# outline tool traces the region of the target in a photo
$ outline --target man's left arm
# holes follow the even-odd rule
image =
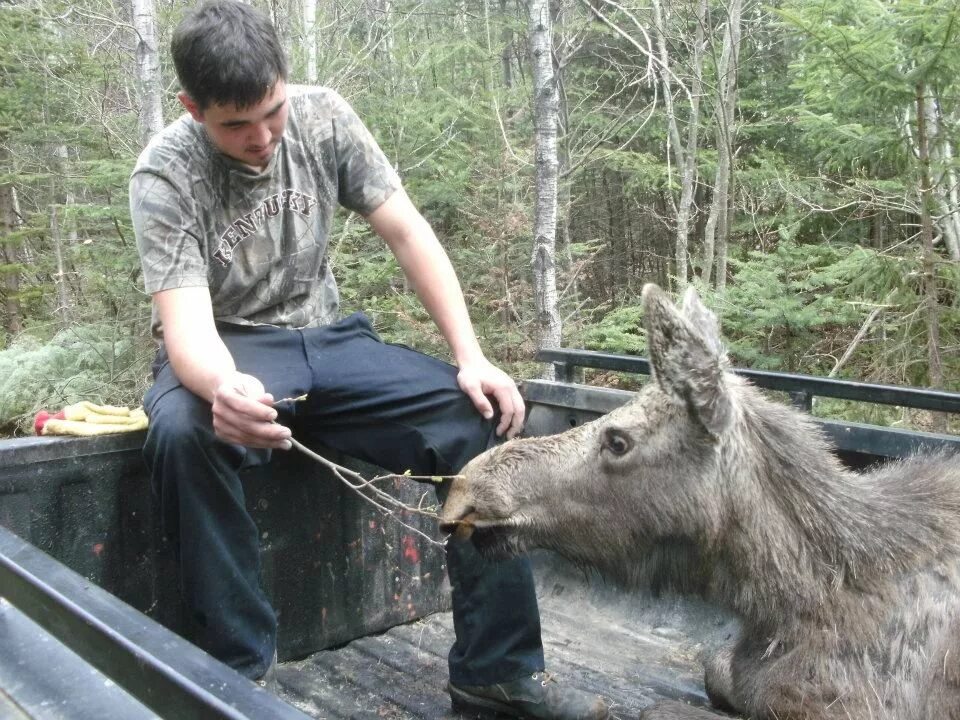
[[[388,199],[366,217],[372,227],[387,243],[424,306],[447,341],[459,370],[458,383],[484,417],[491,419],[493,412],[488,396],[494,397],[502,415],[496,433],[512,437],[523,427],[525,407],[514,381],[505,373],[487,360],[480,347],[471,323],[459,281],[447,255],[432,229],[401,188],[393,192]]]

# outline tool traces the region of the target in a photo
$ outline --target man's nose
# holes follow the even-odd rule
[[[263,147],[269,144],[272,138],[272,134],[269,127],[266,123],[257,123],[251,127],[250,144],[259,147]]]

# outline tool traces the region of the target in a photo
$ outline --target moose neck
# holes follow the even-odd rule
[[[725,445],[723,467],[731,474],[729,507],[733,508],[721,546],[719,574],[715,585],[737,611],[756,622],[781,624],[788,618],[832,617],[836,604],[848,601],[851,589],[872,594],[887,585],[892,576],[920,559],[932,557],[947,539],[956,542],[956,525],[944,524],[935,506],[944,486],[933,481],[919,486],[885,472],[859,475],[844,470],[810,421],[792,409],[767,401],[751,388],[744,388],[751,402],[745,404],[742,429]]]

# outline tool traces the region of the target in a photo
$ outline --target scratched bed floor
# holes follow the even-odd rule
[[[537,584],[547,668],[561,680],[606,697],[614,718],[636,718],[641,709],[664,697],[700,705],[706,703],[699,657],[703,644],[717,642],[734,630],[731,621],[709,607],[676,601],[632,596],[594,580],[588,582],[580,573],[547,556],[536,557]],[[451,613],[438,613],[416,622],[393,628],[381,635],[362,638],[338,649],[319,652],[300,661],[282,663],[278,669],[281,698],[312,717],[390,720],[422,719],[455,720],[467,717],[453,711],[446,691],[446,654],[454,638]]]

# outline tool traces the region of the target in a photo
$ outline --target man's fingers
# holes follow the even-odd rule
[[[291,449],[291,433],[289,429],[276,423],[278,416],[277,410],[273,407],[274,399],[272,394],[266,392],[261,382],[254,376],[238,373],[218,387],[215,392],[212,406],[213,424],[217,436],[228,442],[256,448]]]
[[[265,448],[290,449],[291,433],[289,429],[276,423],[268,422],[252,422],[234,418],[215,421],[214,426],[217,435],[226,441],[250,447]]]
[[[262,422],[273,422],[278,416],[277,412],[272,406],[272,399],[268,404],[261,399],[256,399],[235,393],[225,393],[217,399],[233,413]]]
[[[505,434],[508,439],[512,438],[522,429],[525,416],[525,405],[515,385],[511,383],[505,387],[496,389],[495,395],[501,414],[501,418],[496,430],[497,437]]]
[[[484,418],[489,420],[493,417],[494,413],[492,405],[479,386],[470,386],[464,390],[478,411]]]
[[[509,438],[513,437],[522,429],[525,417],[525,406],[516,384],[505,373],[488,363],[483,363],[476,367],[462,368],[458,376],[458,383],[484,418],[491,419],[494,415],[491,398],[496,402],[500,417],[495,432],[498,437],[505,435]]]
[[[514,414],[514,410],[512,398],[510,397],[508,388],[496,389],[494,396],[500,410],[500,419],[496,429],[496,435],[499,437],[505,433],[511,425]]]
[[[522,430],[525,419],[525,404],[522,397],[515,386],[512,388],[513,402],[513,413],[511,421],[510,428],[507,432],[508,439],[514,437]]]

